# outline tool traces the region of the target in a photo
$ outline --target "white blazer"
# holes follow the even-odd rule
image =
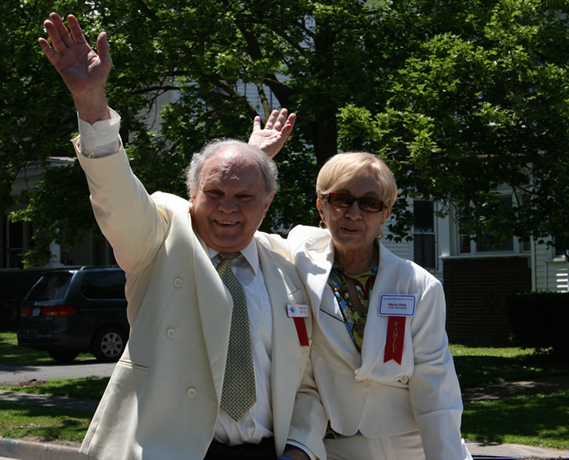
[[[127,274],[128,315],[131,326],[130,337],[123,355],[117,365],[80,449],[92,458],[104,460],[202,460],[212,440],[218,413],[226,359],[232,304],[231,297],[215,270],[204,247],[192,229],[188,201],[162,192],[149,196],[130,168],[122,146],[119,153],[92,160],[78,154],[89,183],[92,205],[99,225],[113,247],[118,262]],[[272,307],[273,328],[271,365],[271,396],[274,438],[278,455],[282,454],[288,438],[300,442],[322,459],[326,458],[321,438],[325,428],[321,422],[323,410],[311,378],[308,347],[301,347],[293,319],[286,317],[286,303],[308,303],[304,288],[293,265],[284,258],[258,244],[259,257]],[[309,418],[293,416],[295,407],[310,408]],[[307,317],[305,323],[311,339],[311,320]]]
[[[371,296],[361,353],[358,352],[345,326],[341,311],[332,291],[327,284],[334,260],[333,244],[329,231],[311,227],[297,226],[289,234],[286,240],[274,235],[263,234],[263,243],[293,260],[308,291],[315,321],[311,354],[316,383],[332,428],[341,434],[352,435],[360,431],[364,436],[372,438],[406,433],[419,429],[427,460],[454,460],[470,458],[461,437],[460,428],[462,409],[462,398],[445,330],[445,304],[444,293],[440,282],[425,270],[412,262],[397,257],[381,244],[378,272]],[[401,365],[393,360],[384,363],[388,318],[378,314],[381,294],[411,294],[417,296],[416,315],[406,320]]]

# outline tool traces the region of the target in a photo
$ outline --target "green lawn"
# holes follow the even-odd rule
[[[477,440],[487,442],[521,444],[565,450],[569,450],[569,388],[550,392],[544,392],[489,401],[474,401],[465,404],[462,426],[463,437],[469,440]]]
[[[0,401],[0,437],[15,439],[29,438],[68,441],[81,443],[93,415],[89,412],[45,407],[29,404]],[[99,399],[103,392],[109,379],[92,377],[79,379],[54,379],[36,387],[0,386],[0,389],[72,397],[83,399]],[[18,346],[15,332],[0,332],[0,365],[24,363],[47,362],[53,361],[46,352],[33,350],[28,348]],[[88,354],[83,354],[79,357],[92,357]]]
[[[17,336],[15,332],[0,332],[0,365],[10,364],[29,363],[41,362],[46,361],[51,362],[53,360],[46,351],[41,351],[19,346],[17,344]],[[86,353],[82,353],[77,357],[80,359],[93,357],[93,355]]]
[[[506,398],[492,401],[473,401],[465,404],[462,428],[464,439],[486,442],[514,443],[569,450],[569,389]],[[462,388],[481,386],[485,384],[509,381],[526,380],[550,376],[569,375],[569,364],[556,362],[548,356],[517,348],[474,348],[457,345],[450,346]],[[91,415],[80,411],[45,408],[31,405],[1,402],[0,407],[0,436],[8,438],[43,437],[80,442],[86,431]],[[62,379],[52,380],[43,385],[34,388],[4,387],[0,388],[96,400],[103,393],[108,378],[73,379]],[[16,346],[15,333],[0,333],[0,364],[10,364],[49,360],[49,356]]]
[[[541,392],[490,401],[474,401],[465,403],[462,421],[462,433],[465,439],[475,441],[532,445],[533,446],[569,450],[569,389]],[[474,348],[451,344],[450,348],[453,355],[458,376],[463,388],[476,387],[487,384],[511,381],[528,380],[544,377],[569,375],[569,363],[561,363],[546,354],[536,354],[531,350],[516,348]]]
[[[29,348],[21,347],[17,346],[17,337],[15,332],[0,332],[0,365],[7,364],[30,363],[35,362],[48,361],[52,360],[47,352],[34,350]]]
[[[53,379],[39,385],[30,387],[12,386],[0,386],[0,389],[5,390],[38,394],[43,394],[89,400],[100,400],[109,380],[109,377],[85,377],[87,378],[67,379]]]
[[[538,378],[565,375],[569,375],[569,363],[557,360],[546,354],[536,354],[531,349],[511,348],[496,348],[468,347],[460,345],[451,345],[450,349],[453,356],[457,373],[462,388],[476,387],[488,384],[512,381],[530,380]]]
[[[93,415],[89,412],[68,410],[35,405],[0,401],[0,437],[14,439],[30,438],[37,439],[69,441],[79,443],[83,440],[88,426]]]

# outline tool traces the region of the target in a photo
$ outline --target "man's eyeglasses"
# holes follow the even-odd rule
[[[348,208],[355,202],[357,202],[359,209],[366,212],[381,212],[385,206],[384,202],[376,198],[370,197],[365,197],[357,198],[347,193],[330,193],[323,196],[323,199],[327,201],[333,206],[341,208]]]

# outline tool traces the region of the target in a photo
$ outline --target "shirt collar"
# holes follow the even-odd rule
[[[250,266],[256,276],[260,265],[257,246],[254,237],[247,247],[240,251],[243,256]],[[207,246],[209,256],[212,261],[219,253],[219,252]]]

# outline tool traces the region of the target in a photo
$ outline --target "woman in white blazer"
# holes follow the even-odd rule
[[[425,270],[412,262],[397,257],[381,244],[381,227],[389,216],[397,194],[396,183],[389,168],[378,158],[368,153],[343,153],[333,157],[322,167],[317,180],[317,205],[321,218],[320,228],[298,226],[291,231],[286,240],[274,235],[264,235],[263,242],[293,260],[307,287],[316,324],[313,337],[312,360],[317,387],[328,417],[328,429],[325,442],[328,460],[373,460],[402,459],[455,460],[471,458],[460,433],[462,406],[461,394],[445,330],[445,301],[441,283]]]

